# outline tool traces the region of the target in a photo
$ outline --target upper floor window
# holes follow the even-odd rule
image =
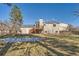
[[[53,27],[56,27],[56,24],[53,24]]]

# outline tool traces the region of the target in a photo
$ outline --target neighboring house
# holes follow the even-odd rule
[[[9,28],[6,24],[2,23],[0,23],[0,35],[4,35],[9,34]]]
[[[76,34],[79,35],[79,27],[75,27],[71,29],[72,34]]]
[[[24,26],[20,28],[21,32],[21,34],[30,34],[30,30],[34,29],[33,28],[33,25],[26,25],[28,26]]]

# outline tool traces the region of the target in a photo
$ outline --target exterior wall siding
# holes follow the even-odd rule
[[[21,32],[21,34],[30,34],[30,30],[33,28],[20,28]]]
[[[54,24],[46,24],[45,23],[42,33],[47,34],[45,33],[54,34],[59,34],[61,30],[62,31],[67,31],[67,27],[69,26],[62,26],[59,24],[55,24],[57,26],[54,26]]]

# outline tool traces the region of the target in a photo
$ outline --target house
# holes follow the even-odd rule
[[[39,19],[36,23],[35,25],[37,29],[43,29],[44,23],[43,19]]]
[[[71,30],[72,34],[74,34],[79,35],[79,26],[75,27],[74,26]]]
[[[21,34],[30,34],[32,32],[30,32],[33,28],[35,26],[31,25],[26,25],[20,28],[21,31]]]
[[[41,29],[41,33],[46,34],[60,34],[62,32],[67,32],[68,30],[68,24],[56,22],[57,21],[43,21],[43,19],[39,20],[38,24],[39,22],[39,26],[37,27],[41,27],[38,29]]]
[[[9,34],[9,26],[8,26],[5,24],[1,22],[0,23],[0,35],[4,35]]]
[[[22,25],[24,26],[20,27],[20,31],[18,30],[17,34],[33,34],[37,33],[38,34],[42,33],[43,34],[59,34],[64,32],[68,32],[70,30],[68,29],[69,25],[67,24],[54,21],[43,21],[43,19],[39,19],[39,21],[38,21],[33,25]],[[10,27],[7,25],[3,23],[0,23],[0,35],[3,35],[10,34]]]

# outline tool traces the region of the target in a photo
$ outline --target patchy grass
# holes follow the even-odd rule
[[[4,36],[0,36],[0,38],[9,38],[7,37],[12,38],[30,38],[34,36],[30,35],[2,35]]]
[[[72,55],[77,56],[79,56],[79,37],[69,36],[60,36],[48,35],[38,34],[34,34],[27,37],[46,37],[47,39],[47,40],[36,42],[21,42],[13,43],[12,45],[10,44],[11,45],[9,49],[8,48],[5,54],[4,52],[6,51],[3,51],[3,54],[6,55],[15,56],[13,55],[18,56],[26,56],[24,55],[29,56],[74,56]],[[5,45],[5,47],[9,46],[10,45]],[[27,36],[22,36],[25,37]],[[2,43],[1,45],[3,45]],[[4,50],[6,50],[5,48]]]

